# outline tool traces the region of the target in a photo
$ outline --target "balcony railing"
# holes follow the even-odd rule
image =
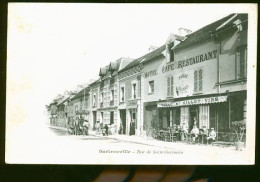
[[[114,106],[114,100],[111,100],[110,102],[110,106]]]

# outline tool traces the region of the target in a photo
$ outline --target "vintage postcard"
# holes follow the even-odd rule
[[[5,159],[7,164],[139,164],[172,165],[183,164],[187,165],[206,164],[217,165],[222,164],[245,165],[253,165],[255,161],[256,83],[257,17],[257,4],[120,4],[68,3],[8,3],[8,11],[6,117],[6,144]]]

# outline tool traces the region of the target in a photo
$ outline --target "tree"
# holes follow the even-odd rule
[[[235,131],[237,137],[237,141],[240,142],[242,142],[244,134],[245,134],[246,126],[246,122],[245,120],[241,120],[239,121],[235,121],[231,122],[231,129]]]

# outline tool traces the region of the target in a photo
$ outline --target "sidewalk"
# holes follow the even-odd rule
[[[101,134],[97,134],[96,131],[91,131],[90,129],[89,134],[89,136],[92,136],[103,138],[111,139],[128,142],[136,144],[147,145],[157,147],[174,150],[183,149],[194,149],[198,150],[199,149],[203,150],[209,148],[209,147],[213,150],[233,150],[231,151],[235,150],[233,148],[235,147],[226,147],[224,148],[219,146],[203,145],[199,144],[192,145],[194,144],[190,144],[183,142],[169,142],[153,139],[155,138],[150,138],[132,135],[133,136],[125,135],[119,135],[119,134],[104,136]],[[67,129],[62,127],[54,126],[50,126],[50,125],[47,127],[51,128],[58,129],[62,130],[67,131]],[[88,136],[84,136],[80,135],[83,137],[88,137]]]
[[[90,136],[94,136],[96,137],[112,139],[117,140],[134,143],[137,144],[144,144],[146,145],[155,146],[167,148],[173,148],[168,146],[168,145],[173,143],[171,142],[160,141],[152,138],[146,138],[138,136],[132,135],[133,136],[125,135],[121,135],[117,134],[113,135],[104,136],[101,134],[96,134],[96,131],[91,131],[90,129],[89,134]],[[47,125],[47,127],[55,129],[64,130],[62,131],[67,131],[67,128],[56,126]],[[85,137],[87,137],[86,135]]]
[[[67,131],[67,128],[62,127],[58,126],[47,125],[48,128],[59,129],[60,130]]]

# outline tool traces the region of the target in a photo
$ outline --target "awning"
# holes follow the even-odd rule
[[[144,102],[144,106],[146,107],[147,106],[157,106],[157,101],[152,101],[150,102]]]
[[[198,105],[205,104],[209,104],[225,102],[227,101],[227,96],[216,96],[214,97],[209,97],[203,98],[191,99],[179,101],[169,102],[170,101],[162,102],[158,103],[157,106],[159,108],[177,107],[181,106]]]

